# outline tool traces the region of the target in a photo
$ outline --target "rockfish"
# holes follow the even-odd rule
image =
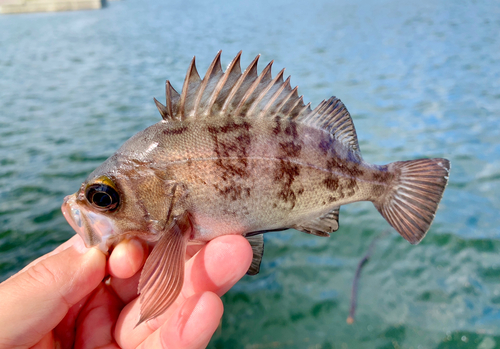
[[[140,323],[162,314],[177,297],[183,284],[185,251],[188,242],[206,242],[225,234],[240,234],[248,238],[253,248],[254,258],[249,274],[258,274],[263,251],[262,233],[291,228],[313,235],[326,236],[337,230],[340,206],[359,201],[371,201],[393,228],[412,244],[418,243],[428,231],[447,183],[450,165],[449,161],[441,158],[394,162],[387,165],[373,165],[364,161],[361,155],[353,122],[344,104],[335,97],[325,100],[312,110],[297,93],[297,87],[291,88],[289,76],[284,82],[284,68],[273,79],[270,62],[258,75],[257,70],[258,55],[245,71],[241,72],[239,52],[224,73],[221,67],[219,51],[202,80],[192,59],[180,94],[166,81],[166,106],[154,99],[163,120],[133,136],[113,155],[91,173],[75,194],[66,197],[62,206],[64,216],[88,247],[97,246],[104,251],[124,238],[137,237],[156,244],[144,266],[139,284],[141,307]]]

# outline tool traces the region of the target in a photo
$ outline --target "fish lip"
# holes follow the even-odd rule
[[[109,238],[115,235],[115,228],[113,222],[107,217],[89,210],[77,203],[77,194],[73,194],[65,197],[61,208],[63,215],[69,224],[82,239],[84,242],[86,247],[89,248],[96,246],[102,251],[106,253],[109,248]]]
[[[88,246],[85,238],[83,235],[84,233],[82,227],[81,221],[81,217],[76,218],[72,211],[73,203],[70,201],[74,201],[75,195],[76,194],[69,195],[64,198],[61,208],[62,213],[66,220],[75,231],[84,241],[87,248],[91,247],[93,246]],[[79,223],[78,225],[77,220]]]

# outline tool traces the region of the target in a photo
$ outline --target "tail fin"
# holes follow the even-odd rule
[[[374,203],[378,210],[394,229],[413,245],[421,241],[427,232],[434,218],[436,210],[448,181],[450,163],[447,159],[436,158],[434,159],[423,159],[399,162],[395,162],[388,165],[388,169],[396,175],[394,183],[387,193]]]

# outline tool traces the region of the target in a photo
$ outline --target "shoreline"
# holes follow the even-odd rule
[[[89,10],[100,9],[107,6],[107,0],[0,0],[0,14],[16,14],[25,13],[48,12],[74,11],[79,10]]]

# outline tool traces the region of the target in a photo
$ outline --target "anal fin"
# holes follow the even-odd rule
[[[187,241],[191,233],[192,229],[188,213],[175,218],[170,226],[165,230],[146,261],[139,282],[140,303],[141,303],[140,319],[137,325],[161,315],[175,300],[178,296],[182,288],[184,280],[184,260],[186,252]]]
[[[297,224],[291,228],[310,234],[325,237],[329,237],[332,232],[338,230],[339,226],[338,220],[339,218],[339,211],[340,207],[337,207],[332,210],[326,214],[320,217],[313,220],[298,224]]]
[[[248,236],[246,238],[249,242],[252,248],[253,253],[253,257],[252,262],[246,274],[249,275],[255,275],[259,273],[263,254],[264,252],[264,245],[263,234]]]

